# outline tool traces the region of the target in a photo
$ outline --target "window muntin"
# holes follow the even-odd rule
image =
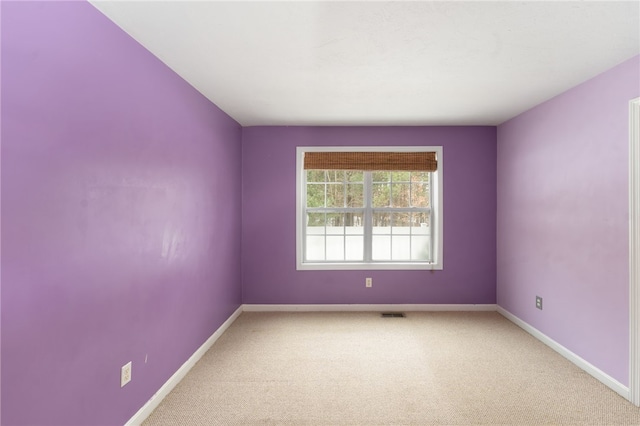
[[[437,152],[439,168],[436,172],[380,170],[305,170],[301,168],[304,160],[304,152],[311,150],[333,150],[337,148],[300,148],[298,150],[298,269],[442,269],[442,228],[437,219],[441,208],[441,180],[438,175],[442,170],[442,160],[441,147],[422,148]],[[355,150],[351,147],[342,149]]]

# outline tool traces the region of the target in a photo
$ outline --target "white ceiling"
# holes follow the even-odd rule
[[[243,126],[264,125],[496,125],[640,53],[640,1],[491,2],[401,1],[383,2],[349,1],[250,2],[242,1],[92,1],[92,4]]]

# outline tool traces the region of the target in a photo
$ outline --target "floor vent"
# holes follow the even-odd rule
[[[382,314],[381,312],[381,317],[386,318],[404,318],[405,316],[405,314],[401,312],[383,312]]]

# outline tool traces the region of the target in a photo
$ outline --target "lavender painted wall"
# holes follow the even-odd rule
[[[2,2],[2,305],[2,424],[114,425],[126,422],[241,303],[240,270],[240,206],[241,127],[86,2]],[[121,390],[119,380],[120,366],[133,360],[133,381]]]
[[[495,127],[254,127],[243,129],[242,157],[243,171],[243,214],[242,245],[243,303],[274,304],[434,303],[438,304],[457,303],[483,304],[496,302],[495,296],[496,132]],[[296,271],[295,196],[296,146],[318,146],[323,145],[443,145],[444,162],[444,271]],[[365,288],[364,277],[373,277],[373,288]]]
[[[530,110],[498,127],[498,304],[625,385],[628,385],[629,346],[628,277],[628,104],[631,99],[640,95],[640,56],[636,57]],[[535,294],[544,297],[544,311],[535,309]]]

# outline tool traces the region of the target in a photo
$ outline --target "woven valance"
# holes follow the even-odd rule
[[[432,172],[437,170],[437,160],[435,152],[306,152],[304,155],[304,169],[329,170],[377,170],[428,171]]]

